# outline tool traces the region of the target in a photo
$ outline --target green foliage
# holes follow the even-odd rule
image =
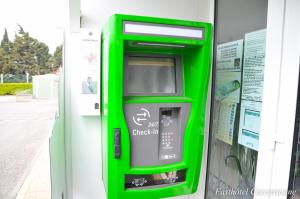
[[[7,30],[5,27],[5,33],[4,31],[3,39],[2,39],[0,47],[3,49],[5,50],[3,51],[9,52],[10,43],[11,43],[9,40]]]
[[[58,68],[62,66],[62,48],[63,48],[61,44],[60,46],[56,47],[56,49],[53,55],[53,56],[50,57],[47,62],[47,66],[53,70],[51,71],[54,71],[58,69]]]
[[[1,40],[0,51],[0,73],[8,73],[9,71],[9,62],[12,45],[12,41],[11,43],[8,37],[7,31],[5,28],[5,30],[2,41]]]
[[[25,31],[21,25],[17,25],[19,26],[19,30],[15,37],[13,42],[9,41],[9,40],[6,28],[3,36],[0,47],[0,73],[18,75],[24,75],[28,72],[31,76],[36,75],[51,73],[61,66],[62,52],[62,46],[58,46],[55,51],[53,55],[50,54],[48,46],[44,43],[39,41],[36,39],[31,37],[28,32]]]
[[[57,47],[56,48],[56,49],[54,53],[54,56],[56,64],[57,67],[62,65],[62,52],[63,46],[61,45]]]
[[[28,72],[29,74],[36,75],[48,73],[51,71],[46,67],[46,63],[49,57],[50,57],[49,50],[47,45],[29,36],[29,33],[24,31],[23,28],[20,28],[19,33],[15,38],[13,45],[12,50],[10,61],[11,70],[10,73],[15,74],[25,74]]]
[[[32,91],[32,83],[3,83],[5,84],[0,84],[0,96],[3,95],[14,95],[18,93],[22,93],[26,92],[27,93],[31,93]]]
[[[2,48],[0,48],[0,74],[2,72],[4,65],[4,52]]]

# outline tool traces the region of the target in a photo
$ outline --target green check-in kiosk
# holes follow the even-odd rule
[[[210,72],[211,56],[211,34],[212,28],[210,24],[190,21],[123,15],[113,15],[102,32],[101,103],[102,143],[102,158],[103,180],[108,199],[157,199],[193,193],[197,191],[201,166],[204,138],[205,110]]]

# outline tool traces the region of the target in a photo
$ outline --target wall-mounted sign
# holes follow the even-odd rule
[[[85,116],[100,115],[100,32],[95,30],[81,29],[80,34],[79,65],[80,69],[80,73],[78,81],[78,89],[80,96],[80,100],[79,107],[80,115]]]

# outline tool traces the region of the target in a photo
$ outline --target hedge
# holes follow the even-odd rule
[[[0,84],[0,96],[3,95],[16,95],[18,93],[32,93],[32,83],[2,83],[4,84]]]

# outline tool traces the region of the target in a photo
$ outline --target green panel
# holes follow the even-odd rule
[[[52,198],[61,198],[62,194],[65,194],[65,181],[66,183],[65,174],[65,128],[64,99],[64,72],[62,71],[60,75],[59,82],[59,97],[58,95],[59,109],[56,115],[55,122],[53,126],[52,133],[49,143],[50,162],[51,180],[51,194]]]
[[[204,137],[205,110],[211,61],[211,46],[212,40],[211,34],[212,28],[210,24],[197,22],[147,17],[120,15],[114,15],[110,19],[102,33],[102,79],[101,108],[102,112],[101,117],[102,127],[103,179],[108,199],[155,199],[187,194],[193,193],[197,191],[201,165]],[[191,103],[191,110],[184,133],[183,157],[182,162],[178,163],[161,166],[145,167],[136,167],[132,168],[130,164],[130,144],[129,131],[126,122],[123,109],[123,104],[158,103],[177,103]],[[123,97],[123,58],[124,54],[130,52],[147,54],[151,53],[155,54],[174,55],[181,57],[183,70],[182,71],[183,89],[182,96],[139,96]],[[144,22],[204,28],[204,39],[202,40],[156,36],[140,35],[124,35],[122,32],[122,21]],[[125,174],[153,174],[172,171],[181,169],[187,169],[186,181],[175,185],[157,188],[144,189],[140,190],[125,189]],[[142,47],[132,46],[131,43],[137,41],[186,45],[185,48]],[[121,155],[120,159],[114,159],[114,128],[121,128]]]
[[[65,158],[64,153],[64,131],[63,127],[64,125],[62,120],[61,119],[57,119],[54,124],[51,138],[50,139],[49,145],[50,155],[50,159],[51,181],[51,194],[53,198],[60,198],[63,192],[64,192],[65,184],[65,174],[64,170],[65,166],[64,162]]]

